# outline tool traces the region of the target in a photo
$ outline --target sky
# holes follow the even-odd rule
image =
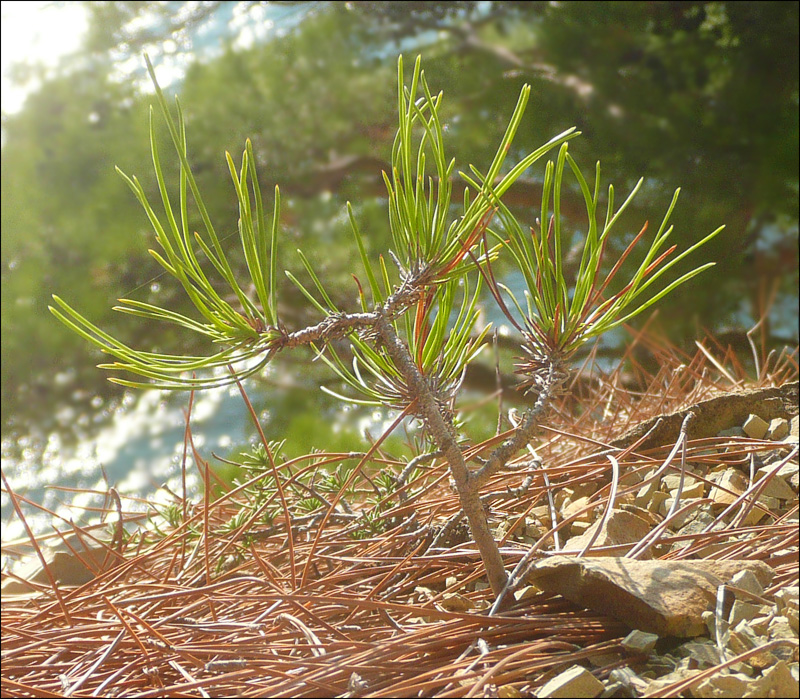
[[[87,27],[86,14],[81,4],[76,2],[55,2],[12,0],[1,0],[0,7],[1,16],[0,69],[2,75],[0,94],[0,108],[5,115],[19,111],[28,93],[38,88],[38,83],[32,82],[24,88],[14,87],[8,80],[8,72],[13,62],[34,61],[53,68],[60,57],[77,49]]]
[[[0,4],[2,15],[2,41],[0,45],[2,84],[0,94],[0,108],[4,114],[14,114],[20,110],[27,95],[39,88],[41,82],[33,80],[23,87],[14,86],[8,79],[8,73],[13,63],[23,61],[54,68],[61,57],[78,49],[87,29],[87,14],[81,2],[58,1],[2,0]],[[193,52],[177,52],[160,56],[156,62],[159,81],[164,88],[183,76],[188,62],[201,54],[206,57],[217,55],[222,49],[222,33],[233,38],[233,48],[247,48],[256,42],[266,40],[273,32],[279,36],[305,16],[305,8],[259,5],[233,4],[229,10],[222,9],[215,21],[208,22],[193,35]],[[141,56],[137,55],[121,60],[116,67],[120,77],[128,78],[140,68],[143,91],[150,91],[150,83],[141,69],[143,65]]]

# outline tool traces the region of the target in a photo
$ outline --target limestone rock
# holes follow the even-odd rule
[[[551,679],[537,691],[537,696],[541,698],[594,698],[603,692],[605,686],[584,668],[577,665]]]
[[[632,628],[664,636],[693,637],[703,634],[707,630],[701,614],[713,608],[718,586],[729,581],[741,570],[750,570],[762,585],[768,585],[775,573],[768,565],[758,561],[738,560],[644,561],[613,557],[574,558],[555,556],[538,562],[528,574],[525,581],[543,590],[560,595],[579,605],[616,618]]]
[[[119,559],[109,548],[90,541],[85,545],[84,540],[73,535],[66,538],[73,550],[64,550],[62,543],[58,548],[43,547],[42,551],[48,568],[55,581],[61,586],[79,586],[95,578],[97,574],[107,571],[119,563]],[[39,585],[50,586],[50,579],[37,557],[31,557],[14,572],[22,579]],[[23,595],[33,592],[37,587],[9,577],[3,584],[2,591],[4,595]]]
[[[652,528],[648,523],[638,516],[628,511],[612,509],[600,532],[586,555],[591,556],[607,556],[609,552],[594,553],[593,549],[604,546],[618,546],[631,544],[618,552],[625,553],[650,532]],[[569,540],[567,546],[570,551],[580,552],[586,544],[590,541],[601,524],[602,520],[598,520],[582,534]]]
[[[787,420],[783,418],[775,418],[770,421],[769,427],[767,435],[768,439],[776,441],[782,440],[789,435],[789,424]]]
[[[747,479],[737,470],[731,468],[714,475],[711,479],[719,484],[711,489],[709,496],[715,503],[726,505],[733,503],[748,487]]]
[[[703,699],[713,699],[727,697],[741,697],[745,696],[745,692],[752,686],[752,679],[744,674],[740,673],[720,674],[714,675],[703,681],[697,686],[692,689],[693,696]]]
[[[750,414],[744,424],[743,429],[746,435],[755,439],[764,439],[769,428],[769,424],[759,416],[754,414]]]
[[[643,654],[650,654],[654,649],[659,637],[655,634],[648,633],[638,630],[632,630],[620,644],[629,652]]]
[[[764,588],[753,573],[748,570],[743,570],[736,574],[731,581],[731,585],[742,589],[746,591],[759,596],[763,594]]]

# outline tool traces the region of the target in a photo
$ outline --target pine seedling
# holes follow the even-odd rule
[[[98,328],[57,295],[51,311],[63,323],[117,360],[99,367],[135,376],[110,379],[125,386],[193,390],[228,384],[258,372],[280,352],[310,345],[356,395],[341,398],[388,407],[419,419],[436,458],[446,460],[494,595],[501,596],[508,580],[501,555],[490,529],[479,490],[526,445],[567,377],[570,358],[579,346],[638,314],[713,263],[700,266],[645,299],[641,295],[675,263],[719,233],[720,228],[665,264],[674,247],[659,253],[671,231],[667,224],[675,198],[639,269],[621,290],[612,294],[608,288],[629,252],[644,239],[644,228],[609,273],[601,279],[601,262],[611,229],[638,189],[614,212],[614,190],[609,188],[608,209],[602,229],[596,223],[599,194],[599,164],[593,192],[568,152],[567,142],[579,134],[573,128],[561,133],[501,173],[530,96],[530,86],[523,87],[505,133],[487,170],[461,175],[467,183],[460,214],[454,216],[452,197],[455,161],[446,157],[440,110],[443,94],[432,94],[418,58],[407,87],[401,58],[398,62],[398,128],[391,155],[392,172],[384,173],[393,250],[371,260],[351,206],[348,212],[366,283],[357,280],[355,310],[339,308],[302,251],[297,251],[310,283],[285,273],[322,317],[315,325],[289,331],[278,314],[277,254],[280,196],[276,187],[271,223],[267,224],[251,143],[247,142],[239,169],[227,153],[227,161],[239,205],[239,232],[250,284],[236,279],[209,217],[188,162],[186,133],[179,102],[173,119],[148,59],[147,66],[181,167],[176,213],[160,164],[151,116],[151,149],[164,215],[159,217],[136,178],[122,175],[147,213],[161,250],[150,252],[166,272],[178,280],[198,311],[197,319],[140,301],[122,300],[116,311],[173,324],[204,336],[220,349],[209,356],[166,355],[131,348]],[[489,327],[478,327],[481,288],[484,283],[503,312],[520,331],[525,359],[517,370],[536,399],[509,438],[471,469],[466,463],[475,457],[463,437],[452,408],[467,366],[478,353]],[[588,228],[575,289],[571,290],[564,276],[560,200],[566,164],[575,175],[587,205]],[[557,161],[546,164],[541,216],[546,228],[526,234],[501,198],[529,167],[557,147]],[[503,254],[523,273],[527,288],[524,307],[494,278],[492,264]],[[214,288],[197,257],[206,258],[230,288],[238,308],[224,299]],[[188,234],[189,191],[203,222],[205,234]],[[348,340],[353,360],[346,364],[331,341]],[[244,291],[252,283],[255,299]],[[227,376],[213,370],[230,367]]]

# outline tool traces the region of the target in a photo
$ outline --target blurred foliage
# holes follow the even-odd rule
[[[240,155],[246,137],[252,138],[265,197],[278,182],[284,195],[281,266],[296,271],[300,264],[291,251],[302,244],[314,266],[350,308],[354,265],[344,204],[350,199],[372,251],[389,244],[385,192],[380,173],[387,166],[395,125],[394,67],[397,53],[422,53],[430,83],[446,89],[443,117],[458,165],[488,163],[524,82],[533,84],[531,104],[515,143],[520,155],[574,124],[584,134],[570,150],[586,170],[598,159],[622,196],[641,175],[647,179],[628,226],[621,220],[618,250],[630,242],[644,216],[661,217],[678,185],[684,194],[673,218],[675,241],[683,250],[722,222],[728,227],[703,253],[720,264],[663,303],[661,317],[666,333],[679,342],[695,337],[699,325],[721,333],[751,325],[775,283],[782,315],[773,313],[773,341],[796,341],[798,166],[798,4],[717,2],[550,3],[536,2],[85,2],[91,19],[85,50],[29,97],[21,113],[3,116],[2,201],[2,405],[5,430],[24,410],[41,416],[58,397],[54,375],[72,367],[81,385],[99,391],[101,378],[81,341],[53,322],[45,307],[52,292],[66,294],[92,320],[125,339],[126,328],[107,309],[123,294],[168,305],[174,290],[149,283],[159,269],[144,251],[153,244],[147,222],[124,183],[113,172],[114,165],[140,178],[149,196],[156,196],[148,152],[147,109],[152,100],[134,79],[143,68],[142,49],[166,63],[180,55],[188,68],[179,89],[186,113],[191,163],[220,236],[236,231],[236,198],[229,181],[224,151]],[[520,219],[533,222],[543,173],[537,171],[508,193]],[[161,350],[191,351],[160,330],[150,341]],[[287,283],[281,295],[289,301],[296,290]],[[281,313],[290,323],[291,307]],[[297,327],[311,319],[296,317]]]

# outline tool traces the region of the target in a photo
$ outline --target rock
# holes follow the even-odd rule
[[[592,550],[602,546],[620,546],[630,544],[626,548],[620,549],[619,553],[625,553],[651,531],[651,526],[635,514],[620,509],[612,509],[600,532],[592,545],[592,548],[584,555],[591,556],[608,556],[608,551],[596,553]],[[569,540],[567,546],[570,551],[580,552],[591,539],[600,526],[603,520],[598,520],[582,534]],[[650,559],[653,554],[647,554]]]
[[[764,588],[753,573],[748,570],[743,570],[736,574],[731,580],[731,585],[742,589],[755,595],[761,596],[763,594]]]
[[[709,639],[699,639],[695,641],[688,641],[677,648],[675,652],[679,657],[692,659],[701,668],[716,666],[721,662],[719,649],[715,643]]]
[[[659,489],[659,481],[654,478],[640,488],[635,497],[635,506],[642,508],[649,508],[653,496]],[[648,478],[653,475],[648,472],[647,476]]]
[[[585,668],[577,665],[551,679],[537,691],[536,696],[542,698],[595,698],[604,691],[604,685],[598,680]]]
[[[727,697],[749,699],[772,697],[789,697],[798,695],[798,681],[792,674],[785,662],[781,660],[765,671],[761,677],[755,679],[739,673],[717,674],[703,681],[692,689],[692,696],[700,698],[719,698]]]
[[[693,696],[703,699],[708,698],[731,698],[744,697],[747,690],[752,687],[752,679],[746,675],[740,673],[720,674],[713,675],[700,683],[692,689]]]
[[[638,630],[632,630],[620,644],[629,652],[641,654],[650,654],[653,650],[659,638],[658,635],[645,632]]]
[[[654,528],[660,524],[662,520],[658,515],[642,507],[639,507],[635,505],[623,503],[619,505],[619,509],[626,511],[640,518]]]
[[[62,550],[65,546],[62,542],[58,548],[43,547],[42,551],[49,570],[58,584],[66,586],[79,586],[95,578],[97,574],[107,571],[117,565],[121,558],[105,547],[87,539],[88,548],[84,546],[84,540],[70,534],[66,539],[73,550]],[[14,571],[18,577],[31,582],[50,587],[49,577],[37,557],[32,557]],[[9,578],[3,583],[2,590],[3,595],[16,595],[30,593],[39,588],[30,586],[19,580]]]
[[[778,441],[782,440],[789,435],[789,424],[787,420],[783,418],[775,418],[770,422],[767,434],[767,438],[774,441]]]
[[[793,609],[796,613],[800,607],[800,587],[795,585],[793,586],[788,586],[775,593],[775,597],[779,602],[781,609],[787,608]]]
[[[750,620],[769,612],[769,607],[764,608],[763,606],[757,605],[740,600],[736,600],[731,609],[728,620],[730,625],[734,626],[743,620]]]
[[[800,440],[800,416],[796,415],[791,418],[790,422],[789,435],[785,439],[785,441],[794,443],[798,443]]]
[[[640,696],[647,690],[649,685],[648,681],[638,676],[631,668],[625,667],[617,667],[609,672],[609,682],[615,685],[620,685],[625,689],[626,693],[621,694],[621,696]]]
[[[765,671],[762,677],[756,682],[754,687],[742,695],[746,698],[755,697],[785,697],[798,696],[798,692],[800,688],[798,680],[793,674],[785,662],[781,660],[772,667]]]
[[[567,519],[577,514],[577,521],[590,522],[594,519],[593,509],[586,509],[588,507],[590,500],[590,496],[582,496],[572,501],[562,509],[562,518]],[[585,509],[586,511],[580,512]]]
[[[705,488],[705,484],[699,480],[690,484],[686,484],[681,492],[681,498],[685,500],[690,499],[694,499],[703,497]],[[678,488],[669,491],[671,496],[674,497],[678,494]]]
[[[709,496],[715,503],[727,505],[732,503],[747,489],[748,485],[747,480],[737,469],[729,468],[722,472],[713,475],[711,479],[719,484],[711,489]]]
[[[651,495],[647,508],[652,512],[656,513],[660,512],[663,502],[668,498],[668,494],[662,491],[657,490]]]
[[[687,509],[680,514],[674,514],[670,520],[668,525],[670,529],[675,530],[681,529],[684,526],[696,516],[697,512],[695,509]],[[668,497],[662,504],[660,508],[660,514],[666,518],[677,500],[673,497]],[[682,496],[677,509],[676,507],[676,513],[680,511],[680,509],[694,501],[696,502],[697,498],[690,498]]]
[[[689,429],[690,438],[697,439],[714,436],[722,430],[743,423],[747,416],[755,411],[768,420],[778,417],[790,418],[798,413],[798,382],[794,381],[779,387],[759,388],[736,393],[727,393],[694,404],[672,413],[654,416],[641,422],[620,437],[610,442],[611,446],[624,448],[645,437],[638,447],[640,453],[651,448],[675,443],[680,433],[681,426],[687,412],[691,410],[696,416]]]
[[[525,586],[514,591],[514,597],[516,601],[519,601],[530,598],[534,596],[540,592],[535,586],[530,586]]]
[[[777,616],[771,620],[768,627],[769,636],[771,640],[776,640],[780,639],[789,640],[797,640],[799,634],[793,629],[789,619],[785,616]]]
[[[740,570],[751,570],[762,585],[769,584],[775,572],[763,562],[743,560],[644,561],[614,557],[568,558],[561,555],[537,562],[524,581],[548,592],[559,594],[579,605],[614,617],[633,628],[664,636],[693,637],[702,634],[707,630],[701,614],[714,607],[718,585],[728,582]]]
[[[439,606],[446,611],[457,612],[465,612],[475,608],[472,600],[458,593],[444,593],[439,601]]]
[[[795,492],[780,474],[780,470],[768,482],[761,492],[759,498],[765,496],[785,500],[791,500],[796,497]],[[764,478],[770,476],[776,470],[777,466],[770,466],[759,469],[756,473],[756,482]]]
[[[570,534],[574,537],[580,536],[586,532],[593,525],[589,522],[587,522],[576,520],[570,526]]]
[[[743,425],[743,429],[746,435],[754,439],[763,439],[766,435],[770,425],[760,417],[758,415],[750,414]]]
[[[739,425],[731,428],[725,429],[720,431],[717,436],[724,437],[741,437],[746,436],[743,429]]]
[[[789,624],[797,635],[799,626],[798,619],[799,612],[798,607],[798,586],[788,586],[774,595],[782,611],[783,616],[787,619]]]
[[[728,651],[732,655],[739,655],[758,648],[766,644],[766,639],[758,636],[751,630],[747,620],[741,622],[734,628],[729,631],[727,646]],[[762,651],[749,657],[746,662],[750,667],[760,669],[774,665],[777,659],[773,654],[767,651]]]
[[[635,696],[649,695],[661,691],[677,682],[683,682],[687,680],[691,680],[694,676],[699,675],[701,671],[696,669],[688,669],[682,667],[648,682],[644,690]],[[694,683],[689,685],[687,692],[693,692],[694,687],[703,680],[698,680]],[[681,696],[697,696],[696,694],[681,693]]]
[[[678,489],[680,485],[681,478],[680,474],[671,473],[663,477],[661,484],[662,489],[667,492],[671,492]],[[687,474],[684,478],[683,491],[699,483],[702,489],[703,484],[702,481],[698,481],[692,476]]]
[[[749,627],[758,635],[766,637],[768,634],[768,630],[769,624],[775,616],[772,610],[770,613],[762,616],[758,616],[749,621]]]

